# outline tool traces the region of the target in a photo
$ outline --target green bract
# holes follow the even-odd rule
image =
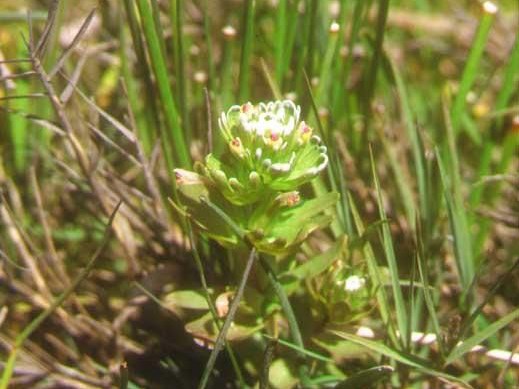
[[[197,173],[179,169],[175,170],[179,195],[192,219],[213,238],[225,245],[240,244],[238,233],[215,209],[223,211],[241,231],[243,236],[260,251],[278,255],[286,253],[296,247],[314,230],[330,223],[332,217],[324,211],[334,206],[338,198],[338,193],[328,193],[318,199],[302,200],[297,188],[314,178],[328,165],[327,149],[304,121],[300,121],[300,108],[291,101],[285,100],[254,105],[250,103],[233,106],[219,118],[220,133],[227,145],[220,156],[206,155],[205,164],[196,163]]]

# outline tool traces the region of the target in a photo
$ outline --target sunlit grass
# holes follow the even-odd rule
[[[29,1],[29,16],[14,1],[0,1],[0,259],[0,330],[3,388],[28,380],[31,385],[117,385],[121,374],[123,387],[205,387],[221,385],[272,387],[426,387],[447,381],[466,387],[513,387],[519,385],[519,356],[513,353],[518,314],[517,256],[519,111],[519,41],[515,7],[505,1],[498,6],[489,1],[453,6],[450,2],[277,0],[276,4],[258,1],[127,0],[100,4],[89,20],[94,1],[75,6],[55,0],[48,9]],[[338,191],[340,199],[325,215],[334,215],[333,223],[310,236],[295,252],[284,255],[257,255],[237,218],[206,198],[198,199],[223,228],[234,229],[243,246],[219,245],[213,240],[221,232],[204,229],[177,197],[175,167],[193,170],[209,151],[218,155],[227,147],[217,134],[220,114],[232,105],[288,98],[302,106],[302,117],[326,143],[329,163],[325,172],[299,190],[304,198],[328,199],[324,194]],[[108,243],[101,228],[120,199],[123,204],[112,224],[114,234]],[[357,294],[344,286],[350,274],[364,280],[367,294]],[[174,299],[175,291],[202,297],[202,309]],[[84,257],[100,246],[105,250],[85,266]],[[84,21],[85,29],[74,43],[74,33]],[[23,368],[29,363],[36,366],[34,375]]]

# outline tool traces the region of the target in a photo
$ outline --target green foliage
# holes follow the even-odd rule
[[[23,1],[0,0],[0,355],[3,360],[1,387],[213,387],[332,388],[384,387],[421,388],[451,384],[464,387],[517,387],[519,380],[512,336],[519,331],[518,310],[518,122],[519,44],[515,1],[456,3],[445,1],[320,1],[316,0],[242,1],[145,0],[114,2]],[[113,222],[110,242],[103,238],[104,224],[120,198],[124,203]],[[83,254],[104,247],[87,263]]]

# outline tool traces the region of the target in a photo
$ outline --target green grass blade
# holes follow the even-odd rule
[[[143,112],[141,103],[141,99],[135,77],[133,77],[130,64],[128,60],[129,56],[127,52],[126,41],[126,32],[123,24],[121,24],[119,37],[120,39],[120,56],[122,78],[126,87],[126,91],[130,108],[136,118],[136,122],[138,138],[146,155],[148,155],[151,151],[154,136]]]
[[[402,168],[401,163],[398,159],[397,152],[394,147],[386,138],[382,130],[378,131],[380,140],[386,154],[398,189],[409,225],[409,226],[413,226],[416,218],[416,213],[412,189],[410,185],[411,181]]]
[[[519,265],[519,257],[510,268],[507,272],[503,273],[487,292],[484,299],[463,323],[463,325],[460,331],[461,337],[463,337],[481,313],[483,309],[490,301],[498,291],[498,290]]]
[[[515,41],[514,45],[508,57],[509,58],[508,63],[505,69],[500,89],[495,102],[494,110],[498,112],[506,108],[509,101],[513,94],[517,90],[513,87],[518,84],[516,84],[516,80],[519,74],[519,35],[517,35]]]
[[[276,100],[282,100],[283,98],[279,85],[272,77],[269,69],[268,66],[263,58],[260,59],[262,69],[266,80],[271,90],[272,94]]]
[[[283,55],[282,62],[283,60],[281,72],[282,78],[280,82],[278,83],[281,90],[283,90],[284,84],[283,79],[286,75],[291,65],[293,56],[294,48],[297,36],[299,32],[298,25],[299,10],[298,12],[299,1],[291,1],[289,0],[287,13],[286,30],[286,38],[285,36]]]
[[[330,139],[330,134],[325,129],[319,117],[317,104],[312,91],[310,81],[305,71],[303,70],[307,88],[308,95],[311,103],[312,109],[317,125],[319,132],[328,148],[329,154],[329,164],[328,169],[332,190],[340,193],[340,200],[336,206],[338,218],[341,224],[341,229],[332,222],[332,231],[336,237],[345,232],[351,235],[353,230],[351,220],[348,198],[348,191],[342,171],[342,164],[335,146],[335,142]],[[315,192],[317,196],[322,196],[328,191],[322,178],[318,176],[312,183]]]
[[[455,136],[459,132],[464,112],[466,101],[466,97],[473,85],[478,73],[478,67],[484,52],[485,47],[494,18],[497,11],[497,6],[490,1],[485,1],[483,5],[483,15],[471,46],[471,49],[461,77],[459,88],[451,110],[451,116],[452,126]]]
[[[186,59],[184,47],[183,26],[183,0],[170,0],[169,9],[170,7],[170,16],[174,31],[173,38],[175,69],[175,78],[178,86],[177,91],[177,100],[179,103],[181,115],[181,120],[183,125],[185,137],[188,142],[190,141],[190,131],[186,130],[190,128],[189,122],[187,89],[186,86],[187,80],[185,70],[185,65]]]
[[[461,282],[464,289],[464,294],[469,293],[468,289],[475,275],[472,245],[468,219],[463,202],[462,185],[459,162],[454,130],[447,111],[447,106],[444,100],[443,105],[445,124],[447,135],[449,164],[445,164],[442,159],[440,153],[436,152],[440,175],[444,190],[444,196],[446,201],[450,224],[453,235],[454,241],[455,256]]]
[[[277,5],[276,20],[275,39],[274,43],[275,49],[275,79],[278,85],[282,85],[283,78],[285,49],[285,43],[287,39],[287,0],[280,0]]]
[[[233,76],[233,60],[236,43],[236,30],[230,25],[226,25],[223,30],[222,33],[224,37],[223,50],[220,71],[219,96],[220,96],[219,102],[220,102],[219,110],[227,110],[234,102],[234,96],[235,86]],[[217,152],[220,149],[221,145],[215,143],[214,148]],[[219,140],[219,136],[214,138]]]
[[[388,327],[388,332],[393,342],[396,344],[397,340],[392,319],[389,313],[391,309],[389,305],[388,299],[382,280],[382,275],[379,269],[374,252],[369,242],[365,242],[363,246],[363,250],[366,260],[371,282],[376,292],[376,296],[380,313],[382,320]],[[362,236],[366,230],[353,200],[351,196],[349,196],[350,209],[352,214],[354,223],[356,227],[358,236]]]
[[[339,214],[343,225],[343,229],[346,234],[353,237],[355,235],[350,208],[349,201],[348,202],[349,191],[347,186],[342,164],[339,158],[337,154],[333,162],[337,169],[338,179],[339,179],[338,188],[333,189],[340,193],[340,198],[338,206]]]
[[[306,353],[301,350],[305,350],[303,338],[296,318],[295,313],[286,294],[282,284],[266,259],[262,256],[260,256],[260,263],[268,278],[278,298],[290,330],[290,335],[294,343],[300,351],[299,352],[302,357],[306,357]],[[304,365],[299,368],[299,373],[301,381],[304,387],[308,379],[306,368]]]
[[[320,107],[328,107],[328,101],[330,86],[333,79],[333,73],[334,65],[337,61],[337,55],[338,53],[337,46],[339,42],[339,31],[340,29],[338,25],[334,23],[329,27],[327,45],[322,62],[319,77],[319,82],[315,96],[316,104]]]
[[[380,342],[375,341],[363,338],[359,336],[341,331],[330,330],[332,333],[339,337],[363,346],[375,352],[385,356],[406,365],[417,369],[432,376],[437,376],[449,381],[454,382],[466,388],[472,389],[472,386],[460,379],[451,375],[436,370],[430,366],[427,360],[393,349]]]
[[[420,199],[419,206],[421,217],[425,218],[425,220],[429,220],[429,214],[428,210],[429,206],[426,179],[425,163],[424,156],[418,132],[415,124],[410,102],[403,78],[398,68],[392,60],[388,57],[389,62],[391,66],[392,74],[394,78],[399,99],[400,112],[411,146],[416,175],[417,185]]]
[[[443,343],[441,337],[441,328],[439,322],[438,315],[436,311],[433,297],[431,293],[427,267],[420,253],[417,257],[417,261],[420,279],[423,286],[422,290],[426,306],[429,316],[432,321],[432,327],[438,341],[441,354],[444,355],[444,350]]]
[[[379,0],[376,23],[375,22],[376,29],[376,33],[373,56],[368,70],[365,74],[365,81],[363,103],[365,119],[368,124],[371,115],[371,102],[374,94],[379,66],[383,56],[383,43],[388,12],[389,12],[389,0]]]
[[[265,259],[260,255],[260,263],[267,275],[271,284],[275,291],[279,299],[284,313],[289,324],[290,330],[290,334],[294,342],[300,349],[304,349],[304,345],[303,338],[300,331],[295,314],[293,310],[289,301],[288,297],[285,292],[282,284],[277,277],[274,271]]]
[[[168,169],[172,170],[173,160],[180,166],[186,168],[191,166],[190,157],[187,145],[185,141],[178,113],[170,86],[167,67],[156,28],[150,5],[147,0],[137,0],[138,7],[142,20],[143,31],[147,41],[151,64],[156,80],[156,84],[162,105],[162,110],[167,124],[168,130],[162,132],[162,143],[166,144],[165,151],[165,157],[168,162]]]
[[[437,152],[437,159],[441,177],[444,188],[444,195],[447,207],[450,228],[454,239],[454,249],[457,267],[462,286],[465,292],[470,285],[474,276],[474,267],[472,261],[470,242],[468,235],[469,232],[466,217],[461,205],[452,194],[452,184],[449,177],[439,152]]]
[[[451,351],[451,352],[445,360],[445,364],[449,364],[458,359],[463,355],[471,350],[475,346],[479,345],[485,340],[493,335],[519,317],[519,308],[517,308],[500,319],[486,327],[472,336],[465,340]]]
[[[16,171],[21,173],[25,170],[29,146],[28,139],[28,122],[24,117],[17,115],[8,115],[8,124],[10,131],[14,162],[14,166]],[[20,99],[12,102],[8,107],[16,109],[22,112],[28,112],[31,104],[30,100]],[[16,82],[16,87],[13,94],[20,95],[24,95],[30,92],[29,84],[24,80],[20,80]]]
[[[333,359],[327,357],[312,351],[308,350],[297,345],[293,343],[283,340],[284,339],[275,338],[266,334],[262,334],[262,336],[268,339],[275,340],[280,344],[287,347],[316,360],[318,360],[324,362],[333,362]]]
[[[502,83],[495,101],[494,110],[498,112],[506,108],[509,101],[513,94],[517,89],[517,79],[519,76],[519,34],[515,38],[515,43],[509,55],[508,63],[503,75]],[[499,117],[497,121],[497,127],[500,128],[502,124],[502,117]]]
[[[213,48],[211,26],[211,19],[209,13],[209,5],[208,0],[205,0],[204,5],[204,33],[206,42],[207,50],[207,65],[209,80],[208,84],[211,100],[214,100],[214,95],[216,92],[216,77],[215,64],[213,58]]]
[[[517,149],[519,142],[519,136],[512,131],[506,134],[506,130],[503,126],[503,115],[498,116],[493,124],[496,133],[505,135],[502,141],[502,148],[499,153],[501,157],[495,170],[491,172],[491,168],[492,156],[496,147],[495,140],[489,135],[485,141],[483,156],[488,158],[481,158],[480,168],[477,176],[481,177],[488,174],[503,174],[508,170],[510,162],[513,160],[513,155],[517,154]],[[517,34],[514,45],[509,55],[508,63],[503,73],[501,85],[495,100],[494,111],[499,112],[505,110],[517,88],[517,84],[519,80],[519,36]],[[486,188],[481,186],[475,189],[471,197],[471,204],[473,208],[483,200],[488,204],[492,204],[497,198],[501,190],[502,185],[497,181],[496,184]],[[481,252],[490,228],[490,224],[488,220],[483,220],[480,224],[480,229],[476,235],[474,247],[476,253]]]
[[[400,277],[392,239],[388,223],[383,223],[381,227],[382,229],[383,246],[391,277],[391,282],[396,311],[396,316],[398,328],[401,335],[400,338],[404,347],[406,348],[410,345],[407,342],[409,331],[409,323],[405,303],[399,281]],[[380,220],[388,220],[385,212],[381,189],[376,170],[373,153],[370,146],[370,154],[372,173],[376,191]]]
[[[333,110],[334,116],[338,116],[339,111],[344,111],[348,123],[348,127],[351,129],[353,125],[350,106],[348,102],[348,98],[342,99],[347,92],[343,85],[347,85],[349,81],[353,64],[354,56],[351,55],[354,51],[355,44],[359,43],[359,32],[364,20],[363,16],[362,16],[367,3],[362,0],[355,1],[349,34],[349,40],[347,44],[348,54],[341,70],[341,79],[343,84],[336,82],[334,90],[334,106]],[[344,20],[343,24],[347,25],[348,21]]]
[[[126,19],[131,32],[133,46],[137,59],[135,70],[137,77],[142,79],[144,83],[143,94],[144,98],[142,102],[146,109],[143,110],[146,122],[146,126],[150,128],[149,133],[150,139],[154,141],[156,134],[161,132],[161,122],[157,102],[153,94],[154,89],[151,77],[148,76],[151,72],[145,50],[144,43],[141,36],[141,30],[139,26],[138,17],[134,1],[129,0],[123,0],[127,18]],[[129,89],[131,83],[126,80]],[[136,113],[139,111],[133,111]]]
[[[151,7],[151,11],[154,23],[153,22],[154,29],[155,27],[157,37],[159,41],[160,48],[162,52],[162,56],[163,55],[165,59],[167,54],[167,49],[166,42],[164,36],[164,30],[161,22],[159,5],[157,0],[148,0]]]
[[[304,88],[303,78],[305,70],[308,76],[312,75],[310,66],[313,60],[314,40],[314,34],[317,15],[318,0],[305,0],[304,4],[305,10],[304,19],[302,23],[302,47],[299,51],[298,62],[297,60],[294,88],[298,95],[302,95],[302,91]]]
[[[242,49],[240,62],[239,83],[239,90],[238,99],[241,104],[250,98],[249,86],[251,70],[250,66],[254,36],[255,0],[247,0],[242,25],[242,32],[244,35],[242,39]]]

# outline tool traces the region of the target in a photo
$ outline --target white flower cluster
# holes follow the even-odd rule
[[[256,107],[249,102],[243,105],[235,105],[230,108],[227,113],[222,113],[219,122],[220,128],[228,131],[227,136],[232,137],[232,133],[229,129],[237,123],[229,123],[228,118],[235,119],[237,117],[241,126],[245,132],[256,135],[260,137],[264,137],[267,142],[271,136],[280,137],[285,137],[291,134],[299,121],[300,113],[300,107],[289,100],[264,103],[259,103]]]
[[[219,126],[232,154],[245,162],[251,170],[262,172],[266,171],[276,175],[297,172],[298,180],[303,176],[311,178],[326,168],[328,161],[326,146],[321,145],[321,140],[305,122],[300,120],[301,108],[289,100],[255,104],[249,103],[233,106],[219,118]]]

